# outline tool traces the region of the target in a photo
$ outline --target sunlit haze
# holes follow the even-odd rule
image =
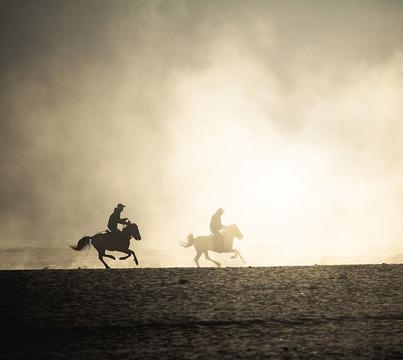
[[[119,201],[127,206],[122,214],[138,224],[144,240],[131,243],[142,266],[193,266],[194,250],[179,246],[188,234],[208,235],[210,217],[220,207],[224,208],[223,224],[237,223],[245,238],[234,243],[250,266],[401,262],[403,258],[403,44],[403,2],[363,1],[350,2],[296,1],[279,2],[243,1],[96,1],[68,2],[37,1],[27,5],[8,2],[1,6],[1,51],[0,209],[0,244],[2,268],[71,267],[100,267],[95,252],[75,253],[67,247],[82,237],[105,229],[109,215]],[[227,254],[214,254],[226,266],[241,266],[240,260],[231,260]],[[119,267],[134,267],[132,262],[115,263]],[[38,260],[42,251],[47,259]]]

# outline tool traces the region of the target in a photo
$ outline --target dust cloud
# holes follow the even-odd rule
[[[32,2],[5,2],[1,12],[1,55],[0,190],[0,243],[3,266],[27,268],[41,266],[47,262],[58,268],[83,266],[98,266],[96,256],[73,253],[66,247],[82,237],[105,229],[108,216],[119,201],[127,205],[124,214],[139,225],[144,240],[133,245],[143,266],[192,266],[193,252],[178,246],[188,233],[207,234],[210,217],[219,206],[225,209],[224,223],[237,223],[246,238],[235,243],[250,265],[270,265],[398,262],[403,260],[403,183],[403,126],[400,120],[403,108],[403,8],[400,2],[367,1],[338,4],[315,1],[278,3],[254,1],[138,1]],[[38,254],[48,254],[38,264]]]

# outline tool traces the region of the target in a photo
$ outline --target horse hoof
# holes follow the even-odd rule
[[[125,260],[127,258],[125,257],[120,257],[119,260]]]
[[[217,267],[221,267],[221,264],[219,263],[218,262]]]
[[[112,260],[116,260],[116,258],[112,256],[111,258]]]

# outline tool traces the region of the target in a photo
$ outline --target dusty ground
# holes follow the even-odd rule
[[[119,359],[142,358],[318,358],[403,358],[403,265],[370,265],[366,266],[334,266],[215,269],[211,268],[89,270],[0,271],[1,302],[0,319],[2,330],[2,359],[21,358],[91,359],[114,358]]]

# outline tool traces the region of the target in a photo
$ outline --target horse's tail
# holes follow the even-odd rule
[[[191,247],[194,243],[194,238],[193,234],[189,234],[187,237],[187,242],[184,242],[184,240],[181,244],[183,247],[188,248],[186,247]]]
[[[91,238],[90,236],[86,236],[86,237],[81,238],[78,242],[76,246],[72,245],[70,246],[73,250],[80,251],[84,249],[89,248],[91,245]]]

